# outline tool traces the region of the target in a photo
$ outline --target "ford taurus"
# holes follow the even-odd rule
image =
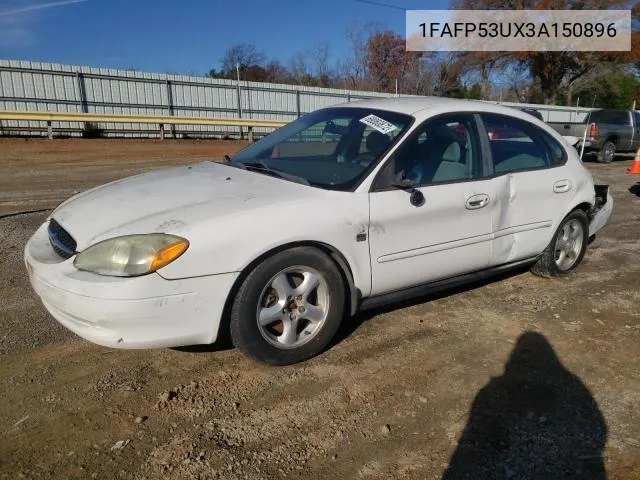
[[[606,186],[596,186],[576,153],[559,134],[529,114],[487,103],[433,98],[392,98],[355,102],[308,113],[222,162],[208,162],[142,174],[84,192],[60,204],[26,244],[25,260],[33,288],[51,314],[65,326],[86,339],[102,345],[121,348],[169,347],[213,343],[226,331],[236,347],[257,360],[273,364],[289,364],[307,359],[326,348],[343,320],[364,309],[528,265],[543,276],[565,275],[575,269],[584,257],[590,238],[606,223],[614,203]]]

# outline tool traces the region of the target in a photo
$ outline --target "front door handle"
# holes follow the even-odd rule
[[[570,181],[568,180],[561,180],[554,183],[553,190],[556,193],[565,193],[569,191],[570,191],[572,186]]]
[[[479,209],[484,207],[489,204],[489,196],[485,194],[477,194],[470,197],[466,200],[466,208],[470,210]]]

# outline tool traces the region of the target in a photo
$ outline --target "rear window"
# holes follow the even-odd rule
[[[499,174],[509,172],[542,168],[561,165],[566,161],[565,151],[551,136],[531,123],[515,118],[497,114],[481,114],[489,139],[495,173]]]
[[[599,123],[603,123],[624,125],[628,125],[630,122],[629,114],[627,111],[617,110],[601,110],[592,113],[590,117],[590,122]]]

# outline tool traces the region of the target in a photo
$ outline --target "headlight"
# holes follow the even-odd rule
[[[105,275],[126,277],[144,275],[155,271],[167,265],[179,257],[188,248],[189,243],[186,239],[168,234],[154,233],[150,234],[131,235],[113,238],[98,243],[89,247],[77,255],[74,261],[74,266],[78,269]]]

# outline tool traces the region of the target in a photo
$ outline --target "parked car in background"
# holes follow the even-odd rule
[[[585,152],[592,152],[596,154],[597,162],[608,163],[612,161],[617,153],[625,153],[634,152],[640,145],[640,112],[623,110],[602,109],[588,113],[584,121],[572,123],[562,122],[548,122],[548,125],[562,135],[568,137],[574,137],[580,139],[576,146],[579,151],[586,131]]]
[[[590,239],[608,220],[613,202],[606,186],[596,186],[577,154],[556,132],[521,111],[480,102],[434,98],[391,98],[354,102],[309,113],[244,149],[225,163],[208,162],[142,174],[81,193],[58,206],[25,246],[25,261],[31,284],[53,317],[80,336],[102,345],[120,348],[170,347],[214,342],[227,328],[235,346],[255,359],[272,364],[290,364],[316,355],[329,344],[341,323],[360,310],[471,282],[527,265],[542,276],[564,275],[574,270],[583,259]],[[509,132],[508,137],[492,136],[490,132]]]

